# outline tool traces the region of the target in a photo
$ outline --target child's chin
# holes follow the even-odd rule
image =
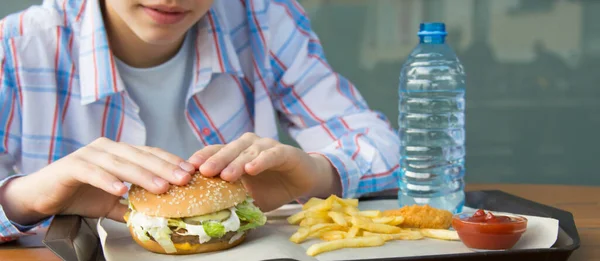
[[[160,45],[171,44],[180,41],[184,35],[185,31],[178,33],[175,31],[152,30],[151,30],[137,34],[144,42],[155,45]]]

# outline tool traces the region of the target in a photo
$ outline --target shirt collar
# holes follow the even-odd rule
[[[81,92],[81,104],[86,105],[97,101],[114,94],[122,92],[125,88],[116,68],[115,61],[111,52],[99,4],[97,0],[87,0],[81,23],[79,54],[79,69]],[[188,94],[197,93],[203,89],[209,82],[213,74],[231,74],[239,77],[243,76],[238,56],[231,39],[226,21],[222,12],[213,6],[207,13],[193,28],[196,32],[194,64],[194,78]]]

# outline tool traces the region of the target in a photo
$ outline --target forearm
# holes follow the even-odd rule
[[[41,214],[34,211],[30,203],[26,202],[33,202],[28,198],[31,194],[28,191],[32,189],[32,184],[27,180],[32,178],[28,176],[14,178],[9,180],[0,187],[0,203],[8,220],[21,225],[30,225],[38,222],[46,217]]]

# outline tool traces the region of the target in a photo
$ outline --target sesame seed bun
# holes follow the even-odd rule
[[[155,253],[173,255],[184,255],[201,253],[217,251],[224,250],[235,247],[240,244],[244,241],[246,237],[246,233],[236,240],[230,243],[228,242],[229,240],[212,243],[194,244],[190,245],[185,249],[180,248],[176,246],[177,252],[173,253],[168,253],[156,242],[152,240],[140,241],[131,227],[129,229],[132,236],[135,242],[147,250]]]
[[[129,192],[129,200],[133,205],[137,211],[146,215],[170,218],[177,218],[203,215],[212,213],[232,207],[244,201],[247,197],[247,192],[242,183],[240,181],[233,183],[225,181],[218,177],[210,178],[205,177],[197,172],[192,176],[192,180],[184,186],[171,185],[169,190],[165,193],[158,195],[150,192],[136,185],[132,185]]]

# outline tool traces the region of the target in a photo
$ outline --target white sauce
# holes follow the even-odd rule
[[[153,227],[166,227],[168,224],[168,220],[165,218],[159,217],[155,217],[147,216],[141,213],[134,211],[133,210],[130,214],[129,221],[131,224],[143,227],[145,229],[149,229]]]
[[[221,223],[224,227],[225,228],[225,232],[236,231],[240,228],[240,220],[235,211],[236,210],[235,207],[233,207],[229,209],[231,213],[230,217],[226,220]]]
[[[199,242],[202,243],[209,241],[211,237],[207,235],[202,225],[194,225],[186,224],[186,228],[184,228],[188,231],[185,233],[177,233],[181,235],[195,235],[199,237]]]

